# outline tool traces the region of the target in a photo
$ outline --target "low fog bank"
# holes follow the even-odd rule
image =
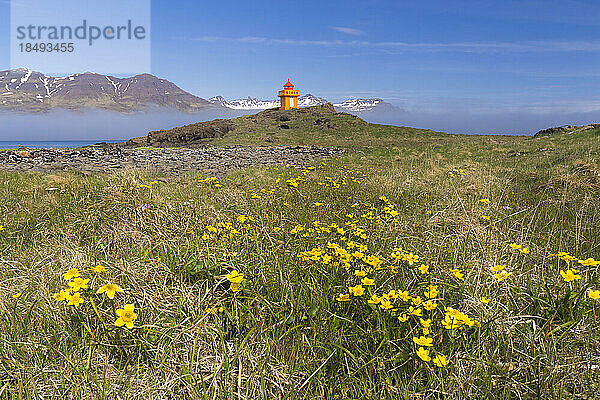
[[[532,135],[545,128],[567,125],[583,125],[600,122],[600,112],[539,114],[540,113],[512,112],[484,113],[479,114],[450,112],[430,112],[408,111],[402,114],[390,115],[371,115],[365,114],[360,116],[369,122],[414,127],[455,134],[493,134],[516,135]]]
[[[125,114],[109,111],[89,110],[84,112],[54,111],[44,114],[34,114],[0,113],[0,141],[49,141],[82,140],[98,141],[109,140],[124,140],[143,135],[150,131],[164,129],[219,118],[231,118],[246,114],[256,113],[258,111],[231,111],[213,110],[194,114],[162,109],[141,113]],[[370,122],[423,128],[450,133],[529,135],[547,127],[566,125],[582,125],[600,121],[600,112],[552,114],[537,114],[522,112],[505,112],[476,114],[467,112],[424,112],[403,111],[379,113],[375,112],[356,114]]]
[[[11,113],[0,113],[0,141],[55,141],[78,140],[125,140],[138,136],[142,136],[153,130],[168,129],[178,126],[220,118],[229,118],[241,115],[241,113],[232,113],[224,116],[222,112],[209,111],[201,113],[188,113],[171,110],[164,110],[130,114],[126,114],[109,111],[90,110],[82,112],[76,112],[61,110],[43,114]]]

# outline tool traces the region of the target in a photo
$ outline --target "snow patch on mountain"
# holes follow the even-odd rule
[[[208,99],[209,102],[228,108],[236,110],[261,110],[278,107],[279,103],[276,101],[265,101],[250,97],[244,99],[240,99],[231,101],[227,101],[221,96],[218,96]]]
[[[368,99],[362,99],[358,98],[344,101],[340,103],[334,103],[334,107],[337,109],[342,109],[346,111],[357,112],[361,112],[370,111],[379,105],[383,104],[384,102],[383,100],[378,98]]]

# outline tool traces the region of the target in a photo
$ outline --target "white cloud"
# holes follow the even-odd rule
[[[351,35],[360,35],[364,34],[364,32],[358,29],[347,27],[341,27],[333,26],[332,29],[339,32]]]
[[[281,45],[316,46],[326,46],[376,48],[388,51],[406,51],[410,50],[433,51],[485,52],[494,51],[533,52],[600,52],[600,41],[536,41],[514,42],[417,42],[387,41],[381,42],[358,40],[302,40],[247,36],[248,37],[235,37],[203,36],[190,39],[195,41],[212,42],[230,42],[264,44]]]

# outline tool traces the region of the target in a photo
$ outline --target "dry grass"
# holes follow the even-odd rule
[[[586,288],[600,289],[597,267],[581,267],[582,279],[567,285],[557,271],[567,268],[563,261],[547,257],[549,252],[568,251],[580,258],[600,258],[600,207],[594,178],[599,156],[587,150],[589,143],[562,142],[556,137],[541,140],[489,143],[483,138],[470,138],[458,150],[452,136],[447,143],[427,142],[415,148],[417,141],[387,149],[364,149],[305,172],[289,167],[240,171],[221,180],[222,188],[198,182],[197,176],[190,175],[135,189],[155,178],[137,170],[106,176],[20,174],[0,173],[0,283],[0,398],[267,398],[592,398],[600,389],[600,330],[598,301],[587,298]],[[367,232],[368,253],[391,261],[390,254],[395,246],[414,251],[434,269],[430,279],[442,288],[443,304],[456,307],[482,324],[457,336],[435,327],[435,349],[447,355],[451,363],[444,369],[419,360],[411,339],[419,333],[418,320],[402,326],[393,312],[370,307],[359,298],[343,304],[334,298],[358,282],[352,271],[299,258],[297,254],[333,240],[330,236],[290,234],[297,223],[307,228],[315,221],[343,224],[348,213],[366,213],[372,205],[378,217],[371,222],[356,217]],[[92,277],[89,267],[100,264],[108,268],[106,278],[126,289],[113,302],[91,292],[98,315],[87,301],[77,309],[51,299],[65,284],[61,274],[73,267]],[[375,271],[376,290],[408,289],[415,297],[427,283],[414,267],[402,262],[396,275]],[[133,330],[114,327],[114,308],[133,302],[139,317]],[[241,234],[203,239],[208,226],[221,222],[231,222]],[[241,292],[233,293],[224,275],[236,268],[246,276]],[[497,283],[488,269],[502,263],[513,273],[505,282]],[[382,194],[400,214],[390,221],[383,210]],[[528,246],[532,252],[526,256],[508,246],[512,241]],[[247,229],[235,219],[242,214],[255,218]],[[557,148],[551,156],[531,150],[540,146]],[[458,280],[448,270],[455,267],[464,271],[464,281]],[[289,177],[302,178],[297,189],[285,184]],[[505,157],[511,148],[530,155]],[[341,185],[318,185],[330,177]],[[461,169],[466,175],[451,177],[448,172]],[[206,313],[207,309],[221,306],[224,312]],[[490,206],[480,204],[480,198],[490,198]],[[482,220],[481,215],[491,215],[491,224]],[[564,154],[579,154],[564,162]],[[94,289],[100,284],[97,278],[90,282]],[[482,295],[493,301],[483,305]]]

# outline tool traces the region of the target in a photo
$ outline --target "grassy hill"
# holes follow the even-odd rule
[[[208,138],[213,143],[276,143],[335,144],[346,146],[346,156],[301,169],[290,165],[242,170],[221,178],[192,174],[171,179],[136,170],[109,175],[0,173],[0,327],[3,394],[9,398],[220,398],[359,399],[465,398],[594,398],[600,390],[600,287],[597,261],[600,257],[600,129],[538,137],[466,136],[373,125],[347,115],[330,115],[318,124],[299,110],[288,114],[270,111],[237,119],[222,137]],[[112,282],[123,291],[96,291]],[[172,133],[195,136],[197,128]],[[134,305],[135,321],[126,304]]]
[[[421,136],[438,137],[443,134],[429,130],[368,123],[356,116],[341,112],[336,112],[331,104],[288,110],[270,109],[254,114],[226,120],[217,120],[192,124],[167,130],[150,132],[147,136],[130,140],[127,145],[136,146],[156,146],[163,147],[192,146],[209,144],[216,145],[272,145],[276,144],[295,145],[350,146],[384,146],[391,145],[407,137]]]

